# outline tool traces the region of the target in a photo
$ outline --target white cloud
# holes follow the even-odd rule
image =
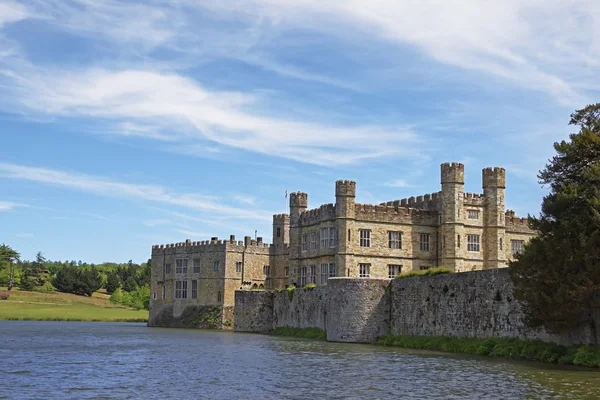
[[[29,11],[22,5],[8,0],[4,0],[0,5],[0,29],[4,24],[13,23],[25,19],[31,16]]]
[[[172,224],[172,221],[165,219],[156,219],[152,220],[143,221],[144,226],[152,227],[162,225]]]
[[[201,232],[197,232],[183,229],[174,229],[173,231],[180,233],[187,236],[189,238],[193,240],[195,240],[191,238],[195,238],[197,240],[207,240],[212,236],[209,234]]]
[[[14,90],[15,96],[30,110],[56,115],[83,116],[127,121],[130,127],[132,123],[162,128],[160,135],[170,140],[178,140],[184,143],[203,141],[230,147],[322,165],[346,164],[366,159],[394,156],[418,157],[422,142],[407,126],[385,127],[374,126],[344,127],[299,121],[293,119],[264,115],[268,112],[258,96],[239,92],[210,91],[188,78],[179,75],[137,70],[117,71],[98,70],[41,75],[35,69],[21,74],[14,72],[5,75],[13,82],[20,82]],[[143,128],[136,128],[135,135],[156,138],[157,132],[156,128],[149,131]],[[129,129],[124,133],[129,136],[133,130]]]
[[[0,163],[0,177],[4,177],[60,186],[92,193],[104,196],[120,197],[136,201],[146,201],[164,203],[204,211],[250,219],[271,220],[271,215],[266,211],[243,209],[229,206],[216,202],[213,198],[196,194],[178,193],[158,185],[135,184],[116,182],[100,177],[41,168],[30,167],[4,163]]]
[[[30,239],[34,237],[35,236],[31,233],[19,233],[15,234],[15,236],[21,238]]]
[[[0,212],[3,211],[11,211],[18,207],[26,207],[26,205],[21,204],[12,202],[4,201],[0,201]]]
[[[389,181],[384,183],[383,186],[390,187],[402,188],[407,187],[409,186],[406,181],[405,181],[401,179],[397,179],[395,180]]]
[[[256,198],[256,197],[246,195],[242,195],[238,194],[233,197],[235,201],[242,203],[250,205],[255,205],[257,199]]]

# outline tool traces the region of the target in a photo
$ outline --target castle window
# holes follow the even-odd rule
[[[359,237],[360,235],[359,243],[360,247],[370,247],[371,243],[371,231],[369,230],[359,230]]]
[[[321,263],[320,265],[321,279],[320,283],[324,286],[327,282],[329,274],[329,264],[327,263]]]
[[[166,288],[164,285],[162,288],[162,299],[165,300],[166,298]]]
[[[388,265],[388,276],[389,278],[393,278],[400,274],[402,267],[401,265]]]
[[[284,267],[284,275],[285,277],[289,277],[289,267]]]
[[[310,283],[312,284],[316,284],[316,265],[311,265],[310,268]]]
[[[359,277],[370,277],[370,268],[371,264],[364,263],[360,263],[359,266]]]
[[[187,281],[175,281],[175,299],[183,299],[187,298]]]
[[[165,274],[170,274],[171,272],[171,265],[172,264],[168,263],[166,264],[165,264],[164,268],[165,270]]]
[[[499,246],[500,250],[503,250],[503,240],[501,237],[499,240]]]
[[[329,277],[334,277],[336,276],[336,272],[335,263],[330,263],[329,266]]]
[[[430,269],[430,266],[420,266],[419,269],[422,270],[426,270]]]
[[[198,297],[198,281],[196,280],[192,280],[191,283],[191,298],[193,299],[197,299]]]
[[[351,231],[352,230],[348,229],[348,240],[350,243],[351,239]]]
[[[306,266],[302,266],[301,269],[300,286],[302,287],[306,285],[307,275],[307,268]]]
[[[422,233],[421,235],[420,233],[420,251],[429,251],[430,249],[430,234],[426,234]]]
[[[199,274],[201,269],[201,260],[199,259],[194,259],[193,262],[193,274]]]
[[[307,235],[303,235],[301,238],[301,241],[302,245],[301,250],[302,252],[306,252],[307,250]]]
[[[467,210],[467,214],[469,219],[479,219],[479,210]]]
[[[187,274],[188,270],[188,259],[176,259],[176,266],[175,273],[178,274]]]
[[[221,302],[222,300],[222,296],[221,291],[218,291],[217,296],[217,302]]]
[[[219,270],[219,261],[214,261],[213,267],[213,271],[216,272],[220,271]]]
[[[269,265],[265,265],[264,267],[263,265],[263,274],[267,277],[271,276],[270,275],[270,267]]]
[[[242,262],[236,262],[236,273],[240,273],[242,272],[243,264]]]
[[[328,248],[329,246],[329,228],[321,228],[320,231],[320,247],[323,248]]]
[[[461,246],[461,239],[460,235],[457,235],[457,247],[460,248]]]
[[[388,244],[390,249],[401,249],[402,247],[402,242],[401,237],[402,239],[402,233],[400,232],[388,232]]]
[[[467,237],[467,250],[470,251],[475,252],[479,252],[480,250],[480,235],[468,234]]]
[[[524,249],[524,241],[522,240],[511,240],[511,249],[513,257],[520,253],[522,253]]]
[[[279,227],[277,227],[277,237],[281,237],[281,228]]]
[[[329,228],[329,247],[331,248],[335,248],[336,246],[337,233],[337,229],[332,227],[333,228]]]
[[[153,291],[152,294],[152,299],[155,300],[157,299],[157,295],[156,291]]]
[[[316,250],[317,242],[316,236],[316,232],[312,232],[311,234],[310,232],[310,250]]]

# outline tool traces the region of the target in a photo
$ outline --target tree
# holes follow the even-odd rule
[[[0,263],[3,267],[8,263],[9,272],[9,276],[8,291],[10,291],[14,285],[14,262],[19,260],[20,254],[14,250],[9,246],[3,243],[0,247]]]
[[[127,292],[132,292],[136,290],[137,286],[137,284],[134,277],[133,276],[129,276],[125,282],[123,284],[123,290]]]
[[[591,327],[597,339],[600,327],[595,326],[600,308],[600,103],[587,107],[572,114],[570,124],[579,126],[579,132],[570,135],[570,140],[553,144],[557,153],[538,175],[541,184],[550,186],[550,193],[544,197],[539,218],[530,217],[530,226],[538,233],[511,265],[510,273],[515,286],[515,297],[523,302],[530,327],[542,326],[551,331],[557,332],[572,327],[586,325]]]
[[[105,285],[105,286],[107,293],[111,294],[115,292],[116,290],[122,286],[122,283],[119,275],[117,271],[113,270],[108,272],[107,277],[107,281]]]
[[[31,290],[37,287],[42,287],[48,282],[49,278],[49,272],[46,266],[47,261],[41,252],[38,252],[36,256],[36,261],[32,263],[26,263],[23,269],[23,275],[22,275],[20,287],[25,290]]]

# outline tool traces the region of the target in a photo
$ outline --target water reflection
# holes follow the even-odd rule
[[[596,399],[600,390],[600,375],[598,371],[541,364],[370,346],[290,339],[259,335],[191,330],[151,329],[139,324],[128,324],[0,321],[3,344],[0,350],[0,399],[43,398],[78,398],[181,398],[185,399],[210,398],[302,399],[313,398],[347,399],[352,398],[460,399],[471,398],[500,399]]]

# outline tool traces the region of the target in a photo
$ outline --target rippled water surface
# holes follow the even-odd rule
[[[343,344],[281,338],[261,335],[209,331],[148,328],[141,324],[42,322],[0,321],[0,399],[88,399],[92,398],[195,399],[203,398],[226,399],[244,398],[261,399],[381,398],[436,399],[478,398],[485,399],[600,399],[600,371],[558,367],[534,363],[519,363],[487,358],[479,358],[351,344]]]

